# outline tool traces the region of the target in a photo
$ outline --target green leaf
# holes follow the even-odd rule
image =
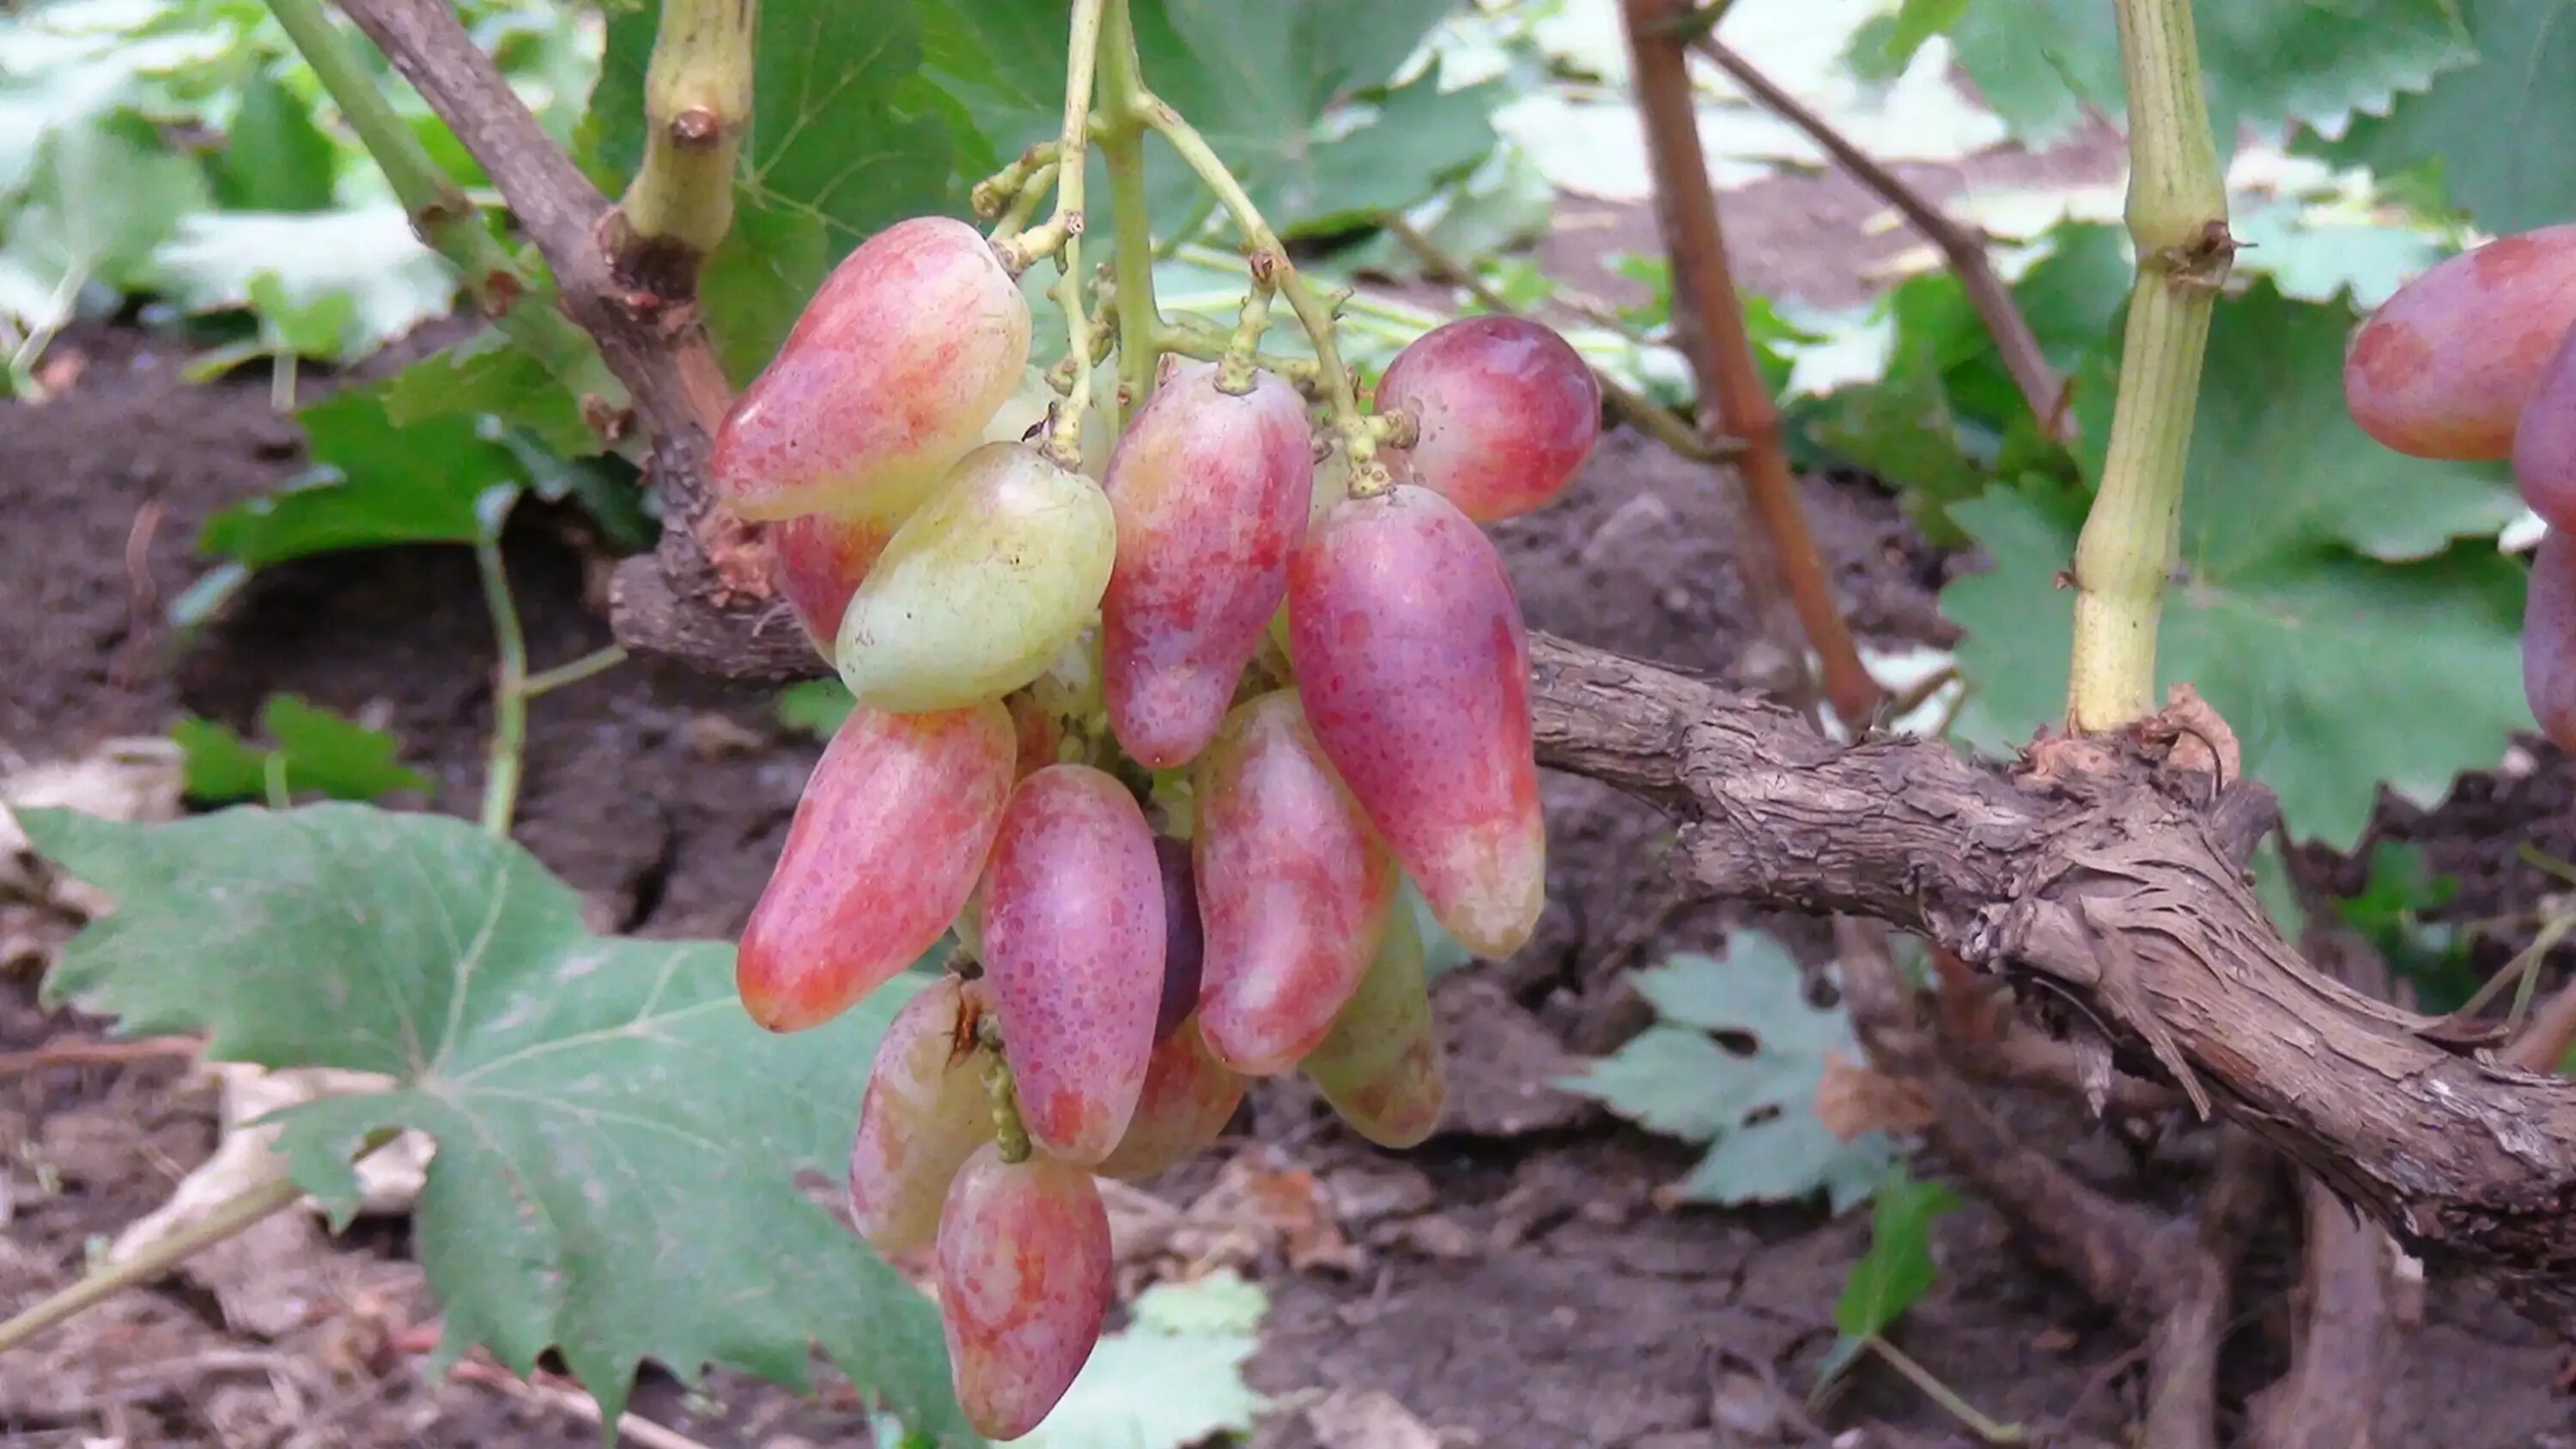
[[[1636,987],[1658,1008],[1659,1023],[1563,1085],[1652,1130],[1714,1145],[1676,1190],[1684,1199],[1728,1204],[1799,1199],[1823,1189],[1836,1212],[1867,1196],[1891,1159],[1885,1137],[1874,1132],[1847,1144],[1836,1138],[1814,1111],[1827,1052],[1859,1058],[1846,1013],[1810,1006],[1800,968],[1778,942],[1757,932],[1739,931],[1731,937],[1725,959],[1683,954],[1635,978]],[[1750,1050],[1730,1049],[1711,1034],[1750,1039]]]
[[[222,150],[209,160],[215,196],[225,209],[238,211],[305,212],[329,210],[335,202],[339,147],[314,121],[311,106],[269,69],[253,74],[242,89]]]
[[[336,298],[347,308],[346,321],[320,353],[342,359],[363,356],[452,309],[458,284],[445,262],[419,241],[402,206],[386,203],[319,213],[208,213],[190,217],[152,258],[151,280],[184,309],[198,313],[245,307],[310,309]],[[260,277],[274,278],[274,289],[263,295],[258,288]]]
[[[355,300],[347,293],[329,292],[306,301],[290,296],[276,273],[262,272],[253,277],[249,287],[249,300],[262,325],[262,330],[285,354],[327,358],[337,354],[356,314]]]
[[[797,682],[782,689],[774,703],[775,714],[781,725],[826,741],[835,734],[857,705],[846,685],[836,676]]]
[[[566,459],[600,454],[605,445],[583,417],[579,400],[537,360],[495,329],[489,329],[407,367],[387,382],[383,396],[384,417],[397,428],[409,428],[435,419],[490,415],[526,430],[549,451]]]
[[[524,486],[528,476],[518,454],[485,436],[479,419],[468,416],[433,417],[408,428],[395,426],[387,416],[386,384],[345,389],[299,412],[318,471],[312,483],[234,506],[210,517],[199,542],[202,549],[254,567],[318,553],[404,543],[470,542],[479,535],[476,500],[493,487]]]
[[[2505,234],[2567,221],[2576,211],[2576,170],[2566,166],[2560,139],[2576,127],[2576,91],[2567,82],[2576,72],[2576,33],[2562,0],[2454,0],[2474,42],[2475,62],[2408,86],[2387,105],[2370,107],[2340,136],[2303,136],[2298,147],[2340,164],[2365,166],[2385,177],[2412,172],[2437,176],[2442,194],[2491,234]]]
[[[1407,209],[1482,162],[1496,144],[1488,114],[1505,98],[1499,85],[1442,91],[1437,65],[1399,87],[1389,85],[1426,34],[1455,7],[1447,0],[1284,0],[1252,6],[1204,0],[1136,0],[1133,11],[1145,81],[1199,129],[1283,238],[1324,234],[1366,223],[1380,212]],[[975,115],[993,152],[1007,155],[1058,130],[1067,32],[1065,7],[1056,0],[981,0],[973,5],[930,7],[932,71]],[[1165,235],[1201,210],[1195,185],[1175,153],[1157,141],[1148,145],[1149,208]]]
[[[266,795],[271,756],[281,756],[284,782],[289,792],[315,792],[333,799],[362,801],[405,790],[427,794],[436,781],[397,762],[399,743],[393,737],[287,694],[271,695],[262,708],[262,726],[272,744],[256,747],[222,723],[190,716],[174,726],[172,734],[182,747],[185,790],[190,799],[206,804],[259,799]]]
[[[43,138],[14,213],[0,217],[0,311],[30,329],[52,328],[70,317],[82,286],[95,282],[122,289],[140,279],[154,250],[186,216],[206,205],[208,191],[194,162],[166,151],[148,126],[133,116],[113,116],[96,122],[59,128]]]
[[[2333,131],[2356,111],[2384,111],[2397,92],[2423,89],[2438,73],[2467,63],[2471,50],[2451,0],[2202,0],[2193,7],[2199,53],[2214,132],[2223,155],[2241,127],[2271,133],[2294,121]],[[1959,63],[2018,140],[2043,146],[2074,132],[2090,107],[2119,119],[2125,115],[2126,92],[2113,7],[2086,0],[2027,0],[1961,7],[1950,33]]]
[[[1130,1328],[1103,1338],[1063,1399],[1035,1431],[1014,1443],[1038,1449],[1182,1449],[1221,1434],[1248,1433],[1269,1402],[1245,1383],[1241,1369],[1258,1346],[1255,1333],[1268,1307],[1265,1293],[1229,1270],[1184,1284],[1158,1284],[1137,1296]]]
[[[1943,1184],[1913,1181],[1900,1165],[1892,1168],[1873,1199],[1871,1248],[1853,1265],[1835,1309],[1835,1322],[1842,1336],[1820,1366],[1819,1382],[1830,1380],[1852,1359],[1866,1339],[1880,1335],[1929,1290],[1937,1273],[1931,1250],[1932,1220],[1965,1205],[1959,1196]]]
[[[829,268],[867,236],[908,215],[955,211],[963,197],[953,178],[955,147],[947,124],[917,82],[922,63],[920,15],[911,0],[772,0],[762,7],[755,73],[755,109],[743,141],[733,231],[711,260],[701,285],[709,325],[732,375],[741,382],[769,356]],[[612,12],[599,79],[586,121],[602,163],[620,177],[631,176],[642,161],[645,122],[644,81],[658,19],[658,4]]]
[[[891,988],[827,1026],[781,1038],[760,1030],[739,1007],[726,945],[595,937],[583,925],[580,898],[522,850],[453,819],[333,803],[284,812],[239,808],[158,827],[113,823],[63,811],[20,816],[38,851],[115,898],[118,909],[74,939],[48,982],[49,994],[119,1018],[126,1031],[207,1031],[211,1058],[280,1067],[328,1066],[390,1075],[390,1090],[319,1100],[277,1118],[295,1179],[346,1219],[358,1206],[350,1152],[377,1129],[421,1129],[439,1145],[414,1217],[416,1251],[443,1306],[447,1360],[479,1343],[522,1375],[553,1347],[614,1420],[646,1358],[689,1378],[717,1362],[804,1388],[811,1342],[929,1438],[972,1443],[951,1398],[935,1310],[796,1185],[800,1173],[837,1181],[874,1041],[905,991]]]
[[[2416,985],[2422,1009],[2445,1013],[2466,1004],[2484,981],[2472,965],[2472,935],[2447,922],[2428,919],[2457,896],[2458,878],[2435,872],[2420,848],[2408,842],[2376,841],[2369,859],[2369,873],[2362,891],[2332,904],[2335,916],[2344,926],[2366,938],[2398,976]]]

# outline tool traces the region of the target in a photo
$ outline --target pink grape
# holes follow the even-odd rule
[[[769,522],[820,511],[898,524],[935,488],[950,466],[976,443],[997,410],[1021,385],[1030,345],[1031,311],[1017,284],[976,229],[954,219],[923,216],[892,225],[853,251],[825,280],[768,366],[741,395],[720,425],[709,467],[718,496],[743,518]]]
[[[1201,1028],[1216,1059],[1245,1076],[1283,1073],[1322,1040],[1365,972],[1396,894],[1394,862],[1319,748],[1294,691],[1280,690],[1249,701],[1232,712],[1194,771],[1196,881],[1206,945],[1198,1001]]]
[[[1291,564],[1291,656],[1308,720],[1323,752],[1423,893],[1440,923],[1468,950],[1490,959],[1508,955],[1529,940],[1544,904],[1545,844],[1528,703],[1529,648],[1515,592],[1500,560],[1481,530],[1439,493],[1399,484],[1381,495],[1344,500],[1309,538]]]
[[[999,826],[1011,787],[1015,746],[1009,714],[996,702],[960,710],[904,716],[859,707],[842,723],[805,786],[776,867],[742,934],[737,960],[737,990],[753,1018],[772,1031],[797,1031],[830,1020],[909,965],[939,939],[973,890]]]
[[[2349,412],[2366,433],[2392,450],[2418,457],[2485,460],[2511,457],[2519,418],[2539,376],[2576,320],[2576,224],[2504,237],[2440,263],[2408,281],[2357,330],[2347,351],[2344,382]]]
[[[881,1255],[892,1256],[931,1244],[951,1181],[976,1148],[992,1141],[995,1118],[971,1037],[985,997],[982,985],[945,976],[907,1001],[889,1024],[873,1060],[849,1163],[848,1202],[859,1232]]]
[[[1235,397],[1220,389],[1214,364],[1180,366],[1138,414],[1112,455],[1104,485],[1117,517],[1117,558],[1103,604],[1106,701],[1118,740],[1133,758],[1153,769],[1174,768],[1193,758],[1216,731],[1267,622],[1284,598],[1288,556],[1303,534],[1315,471],[1304,404],[1296,391],[1272,373],[1255,373],[1251,392]]]
[[[1132,1182],[1152,1177],[1212,1144],[1232,1118],[1246,1090],[1246,1079],[1223,1066],[1207,1048],[1194,1016],[1186,1020],[1155,1048],[1139,1105],[1117,1149],[1097,1167],[1098,1175]]]
[[[949,1189],[936,1234],[936,1283],[956,1396],[972,1428],[991,1439],[1017,1439],[1037,1427],[1062,1399],[1095,1348],[1114,1295],[1114,1267],[1107,1215],[1091,1173],[1036,1153],[1016,1165],[1003,1162],[995,1145],[987,1143],[966,1162]]]
[[[1165,966],[1155,1032],[1156,1043],[1163,1043],[1197,1008],[1202,973],[1204,936],[1195,882],[1192,844],[1178,838],[1159,835],[1154,839],[1165,904]]]
[[[1313,1081],[1339,1116],[1366,1139],[1386,1148],[1409,1148],[1426,1139],[1438,1125],[1445,1099],[1445,1071],[1427,988],[1423,946],[1410,907],[1398,906],[1364,980],[1334,1024],[1328,1037],[1300,1063],[1300,1070]]]
[[[1096,1164],[1114,1150],[1136,1107],[1152,1049],[1165,965],[1164,898],[1152,835],[1134,798],[1113,776],[1084,765],[1062,764],[1032,773],[1014,789],[992,852],[984,887],[983,947],[986,976],[1028,1134],[1048,1155],[1079,1165]]]
[[[811,514],[785,521],[771,530],[772,578],[779,593],[793,608],[801,625],[827,659],[831,656],[840,623],[850,599],[891,538],[894,526],[889,521],[864,515],[847,519],[828,514]]]
[[[2576,751],[2576,533],[2552,528],[2544,535],[2530,571],[2522,645],[2524,680],[2528,705],[2546,736],[2563,749]]]
[[[2513,441],[2512,466],[2524,501],[2556,530],[2576,530],[2576,329],[2572,329],[2541,372],[2519,417]]]
[[[1375,391],[1380,413],[1401,411],[1413,418],[1418,440],[1386,455],[1398,478],[1434,489],[1478,521],[1491,522],[1528,513],[1558,497],[1591,451],[1600,425],[1601,390],[1592,370],[1560,335],[1544,325],[1513,317],[1483,314],[1446,323],[1412,342],[1389,364]]]

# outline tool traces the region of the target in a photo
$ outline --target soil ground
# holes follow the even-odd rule
[[[1563,1449],[1712,1449],[1733,1445],[1929,1446],[1971,1443],[1953,1420],[1891,1374],[1865,1365],[1837,1401],[1804,1405],[1866,1217],[1810,1209],[1666,1210],[1654,1196],[1690,1157],[1544,1085],[1644,1023],[1626,971],[1678,949],[1712,949],[1743,912],[1677,896],[1658,860],[1671,835],[1656,813],[1586,781],[1551,778],[1552,902],[1538,941],[1511,961],[1446,977],[1438,991],[1452,1068],[1451,1127],[1413,1154],[1367,1150],[1292,1084],[1261,1090],[1221,1151],[1153,1188],[1168,1213],[1232,1172],[1306,1184],[1332,1248],[1257,1238],[1247,1268],[1273,1295],[1251,1379],[1288,1406],[1257,1437],[1276,1449],[1440,1443]],[[27,758],[65,757],[195,712],[244,726],[273,690],[384,722],[438,785],[432,807],[471,813],[488,723],[490,640],[465,551],[432,547],[321,559],[271,570],[218,626],[181,641],[157,624],[167,600],[204,570],[192,540],[209,512],[274,487],[299,467],[298,437],[255,382],[186,386],[170,343],[94,328],[57,344],[86,369],[56,402],[1,411],[0,742]],[[178,1281],[116,1300],[0,1363],[0,1444],[333,1446],[583,1444],[597,1433],[561,1407],[472,1378],[432,1385],[420,1366],[435,1317],[397,1218],[328,1242],[299,1224],[239,1297]],[[817,745],[778,727],[765,696],[633,665],[552,694],[535,705],[519,839],[595,901],[601,924],[654,936],[731,935],[767,873]],[[1727,546],[1734,512],[1725,480],[1613,434],[1562,505],[1498,530],[1533,626],[1711,675],[1761,672]],[[214,1087],[175,1061],[18,1070],[0,1082],[0,1308],[25,1304],[78,1275],[94,1245],[154,1208],[216,1142]],[[2006,1223],[1974,1203],[1939,1226],[1940,1281],[1895,1340],[1968,1400],[2050,1446],[2125,1445],[2142,1390],[2136,1334],[2017,1251]],[[2557,1391],[2559,1347],[2476,1289],[2435,1284],[2386,1377],[2382,1445],[2480,1449],[2576,1444],[2576,1403]],[[2517,841],[2576,855],[2576,763],[2536,745],[2529,771],[2468,779],[2438,812],[2391,806],[2385,821],[2464,879],[2461,918],[2530,907],[2543,878],[2512,859]],[[1960,561],[1927,550],[1866,480],[1806,480],[1806,499],[1855,627],[1877,643],[1945,642],[1932,591]],[[636,1409],[712,1447],[864,1442],[856,1410],[720,1374],[695,1392],[653,1379]],[[562,661],[606,642],[595,560],[572,518],[530,511],[507,548],[535,663]],[[1809,229],[1857,219],[1842,182],[1796,179],[1735,206],[1746,284],[1765,289],[1859,274],[1849,251],[1820,268]],[[2129,1152],[2051,1101],[2010,1104],[2025,1133],[2058,1146],[2088,1180],[2169,1205],[2189,1196],[2191,1136],[2160,1152]],[[2231,1425],[2286,1360],[2295,1245],[2276,1229],[2250,1261],[2224,1377]],[[103,1024],[39,1011],[23,970],[0,988],[0,1053],[101,1032]],[[1337,1390],[1384,1393],[1434,1436],[1354,1429],[1316,1404]],[[1645,244],[1633,212],[1609,229]]]

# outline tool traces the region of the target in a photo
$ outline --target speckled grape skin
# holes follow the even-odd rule
[[[1204,940],[1198,1007],[1201,1028],[1217,1058],[1238,1073],[1258,1076],[1286,1072],[1321,1040],[1363,976],[1394,900],[1397,882],[1392,859],[1324,758],[1294,692],[1281,689],[1248,701],[1231,713],[1193,772],[1194,868]]]
[[[1016,744],[1009,716],[997,703],[960,710],[903,717],[860,707],[844,721],[808,780],[774,873],[746,925],[737,955],[737,986],[748,1013],[771,1031],[795,1031],[830,1020],[912,963],[940,937],[976,885],[1011,789]]]
[[[846,519],[827,514],[812,514],[777,524],[771,532],[773,582],[821,653],[829,659],[848,602],[890,540],[895,523],[867,516]]]
[[[914,995],[892,1018],[873,1059],[849,1162],[848,1201],[857,1230],[881,1255],[893,1256],[931,1243],[954,1175],[977,1147],[993,1141],[993,1113],[981,1070],[982,1056],[971,1048],[972,1022],[981,1009],[983,986],[946,976]]]
[[[923,500],[954,461],[974,445],[996,411],[1020,386],[1028,358],[1032,317],[1023,294],[978,231],[952,218],[926,217],[899,222],[861,244],[827,277],[770,364],[741,395],[719,427],[709,466],[717,495],[743,517],[765,522],[825,511],[899,521]]]
[[[1114,1267],[1107,1215],[1091,1173],[1037,1154],[1018,1164],[1004,1164],[996,1147],[987,1143],[955,1175],[936,1235],[936,1283],[956,1395],[972,1428],[990,1438],[1008,1440],[1028,1434],[1051,1412],[1077,1377],[1099,1339],[1114,1293]]]
[[[1428,996],[1423,947],[1410,908],[1398,906],[1364,980],[1322,1043],[1299,1066],[1347,1125],[1375,1144],[1393,1149],[1411,1148],[1429,1137],[1439,1123],[1445,1099],[1445,1075],[1436,1022]]]
[[[1542,324],[1508,316],[1486,315],[1459,319],[1434,329],[1409,345],[1389,364],[1375,392],[1379,412],[1402,411],[1413,418],[1418,438],[1408,449],[1388,449],[1387,460],[1399,478],[1439,491],[1475,520],[1490,522],[1525,514],[1553,500],[1570,481],[1598,440],[1602,394],[1592,370],[1560,335]]]
[[[2535,720],[2550,739],[2564,749],[2576,750],[2576,534],[2552,528],[2543,538],[2530,571],[2522,645],[2525,692]]]
[[[1340,503],[1291,560],[1291,655],[1307,718],[1327,757],[1448,931],[1473,954],[1498,960],[1528,941],[1545,901],[1545,843],[1527,698],[1529,650],[1516,594],[1498,556],[1480,529],[1437,493],[1401,484],[1382,494]]]
[[[2514,436],[2512,465],[2523,501],[2558,531],[2576,531],[2576,330],[2571,330],[2540,374],[2520,414]]]
[[[1020,444],[988,444],[960,460],[948,484],[898,529],[852,598],[840,622],[834,655],[844,682],[861,702],[903,712],[945,709],[1000,697],[1039,678],[1087,626],[1108,584],[1116,546],[1115,515],[1098,485]]]
[[[2576,320],[2576,224],[2504,237],[2438,264],[2407,282],[2357,330],[2348,349],[2344,376],[2348,409],[2365,432],[2385,446],[2413,457],[2500,460],[2513,453],[2518,420],[2539,376]]]
[[[1104,486],[1119,521],[1116,565],[1103,603],[1105,687],[1112,726],[1127,754],[1153,769],[1172,769],[1192,759],[1216,731],[1269,618],[1283,601],[1288,558],[1304,531],[1315,473],[1305,409],[1298,393],[1274,375],[1256,372],[1251,392],[1235,397],[1220,390],[1215,366],[1195,363],[1181,366],[1138,414],[1112,455]]]
[[[1099,1176],[1134,1182],[1154,1176],[1209,1146],[1230,1122],[1245,1093],[1246,1079],[1228,1069],[1207,1050],[1195,1016],[1186,1019],[1154,1051],[1138,1107],[1117,1149],[1096,1168]]]
[[[1085,765],[1063,764],[1037,771],[1015,788],[993,849],[983,889],[982,943],[987,981],[1028,1133],[1048,1155],[1087,1167],[1107,1157],[1125,1131],[1143,1087],[1162,989],[1165,952],[1163,891],[1151,833],[1135,800],[1115,778]]]

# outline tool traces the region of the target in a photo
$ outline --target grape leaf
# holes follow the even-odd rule
[[[2223,155],[2240,128],[2269,132],[2295,121],[2334,131],[2354,112],[2384,110],[2397,92],[2422,89],[2443,71],[2468,63],[2471,52],[2452,0],[2347,0],[2331,5],[2309,0],[2202,0],[2193,7],[2198,47],[2214,131]],[[1961,6],[1949,33],[1959,63],[2017,139],[2037,147],[2072,134],[2092,108],[2117,118],[2125,114],[2126,94],[2114,7],[2091,0],[2029,0],[2018,4]]]
[[[1898,1165],[1878,1188],[1873,1202],[1871,1247],[1852,1267],[1834,1312],[1841,1336],[1819,1365],[1819,1382],[1830,1381],[1856,1356],[1868,1338],[1880,1335],[1929,1290],[1937,1273],[1931,1250],[1932,1220],[1964,1205],[1963,1199],[1943,1184],[1915,1181]]]
[[[274,694],[263,705],[261,724],[271,743],[258,747],[221,722],[195,717],[183,718],[171,731],[182,750],[185,791],[189,798],[206,804],[258,799],[266,795],[273,756],[288,792],[311,791],[339,800],[370,800],[398,791],[430,792],[436,781],[397,762],[399,743],[393,737],[287,694]]]
[[[398,428],[409,428],[434,419],[485,414],[523,428],[559,458],[577,458],[601,453],[605,444],[583,417],[579,400],[535,358],[512,344],[504,334],[489,328],[475,336],[411,365],[387,381],[382,402],[386,420]]]
[[[306,309],[334,296],[347,298],[350,314],[326,355],[345,359],[364,355],[452,308],[459,284],[447,264],[419,240],[403,207],[390,202],[327,212],[209,212],[189,217],[152,257],[151,282],[192,313],[256,306],[262,299],[255,289],[262,275],[276,278],[276,290],[268,300]]]
[[[317,471],[310,483],[234,506],[208,518],[199,547],[253,567],[318,553],[403,543],[470,542],[479,535],[476,500],[493,487],[522,486],[528,478],[520,455],[484,435],[479,418],[465,414],[426,419],[411,427],[397,427],[387,417],[384,384],[344,389],[300,411]]]
[[[121,289],[140,280],[157,244],[208,199],[202,174],[190,159],[165,152],[148,126],[135,116],[121,114],[54,130],[42,139],[14,212],[0,218],[0,312],[31,329],[49,329],[70,318],[82,287],[94,282]]]
[[[2303,136],[2298,147],[2341,165],[2363,165],[2384,177],[2413,172],[2433,172],[2448,200],[2490,233],[2503,234],[2576,219],[2576,170],[2566,166],[2560,139],[2576,126],[2576,96],[2566,81],[2576,70],[2576,31],[2561,0],[2455,0],[2474,42],[2476,63],[2443,72],[2357,117],[2339,139]]]
[[[1657,1008],[1659,1022],[1610,1056],[1560,1084],[1656,1131],[1714,1145],[1676,1190],[1683,1199],[1727,1204],[1798,1199],[1822,1188],[1837,1213],[1868,1195],[1891,1159],[1891,1148],[1879,1132],[1844,1144],[1816,1116],[1815,1099],[1827,1051],[1859,1056],[1847,1015],[1838,1008],[1819,1011],[1806,1000],[1803,974],[1784,948],[1766,935],[1741,931],[1731,936],[1724,960],[1685,953],[1635,977],[1635,986]],[[1711,1033],[1752,1039],[1749,1053],[1723,1046]]]
[[[237,211],[302,212],[327,210],[334,204],[339,148],[316,123],[310,104],[282,81],[275,69],[264,68],[252,74],[242,87],[220,151],[209,160],[215,196],[224,208]]]
[[[921,19],[912,0],[771,0],[760,9],[753,113],[741,147],[734,228],[711,259],[701,286],[711,333],[737,382],[767,359],[830,266],[873,232],[910,215],[957,210],[963,194],[953,175],[955,148],[941,105],[921,86]],[[601,163],[620,177],[631,176],[642,161],[645,126],[644,82],[658,20],[658,3],[611,11],[602,63],[586,122]]]
[[[65,811],[20,816],[37,850],[118,903],[68,946],[46,988],[139,1031],[205,1030],[212,1059],[370,1071],[396,1079],[388,1091],[321,1099],[278,1118],[293,1177],[345,1220],[359,1203],[351,1151],[378,1128],[421,1129],[438,1144],[415,1214],[416,1251],[444,1308],[446,1360],[479,1343],[522,1375],[552,1346],[614,1420],[647,1358],[690,1378],[717,1362],[803,1388],[814,1341],[860,1385],[883,1392],[913,1430],[941,1442],[972,1443],[951,1397],[935,1310],[796,1186],[799,1173],[838,1180],[874,1040],[906,991],[891,988],[827,1026],[781,1038],[762,1031],[739,1008],[725,944],[594,937],[583,925],[580,898],[522,850],[453,819],[330,803],[280,813],[244,807],[157,827],[112,823]]]
[[[1211,0],[1135,0],[1133,13],[1145,83],[1195,124],[1283,238],[1330,233],[1415,204],[1476,166],[1495,146],[1489,112],[1504,98],[1499,85],[1442,90],[1437,66],[1397,87],[1389,84],[1425,35],[1454,8],[1447,0],[1282,0],[1255,6]],[[1067,10],[1056,0],[982,0],[976,5],[930,7],[932,71],[978,121],[991,154],[1007,156],[1059,129]],[[1202,210],[1199,191],[1176,154],[1156,140],[1147,151],[1149,209],[1165,235]]]
[[[1228,1270],[1186,1283],[1159,1284],[1145,1290],[1131,1305],[1132,1326],[1103,1338],[1047,1421],[1016,1443],[1031,1449],[1174,1449],[1206,1442],[1218,1434],[1247,1433],[1269,1402],[1246,1383],[1241,1370],[1257,1347],[1255,1333],[1268,1307],[1264,1292]]]

